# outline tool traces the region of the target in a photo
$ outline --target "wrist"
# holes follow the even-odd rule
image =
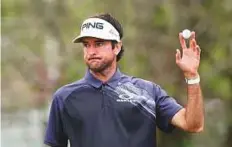
[[[185,78],[186,83],[190,85],[195,84],[199,84],[200,82],[200,77],[201,76],[197,75],[193,78]]]
[[[198,77],[199,77],[199,76],[198,72],[190,72],[192,73],[188,72],[185,72],[184,75],[185,79],[194,79]]]

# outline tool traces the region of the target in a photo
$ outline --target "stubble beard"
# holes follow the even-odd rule
[[[90,63],[86,63],[89,69],[94,72],[97,73],[102,73],[111,67],[113,63],[114,59],[113,57],[113,59],[106,61],[99,61],[101,62],[96,65]]]

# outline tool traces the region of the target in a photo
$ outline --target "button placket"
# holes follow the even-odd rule
[[[106,87],[107,85],[106,84],[102,84],[101,93],[102,91],[103,101],[103,107],[105,107],[109,105],[108,99],[106,93]]]

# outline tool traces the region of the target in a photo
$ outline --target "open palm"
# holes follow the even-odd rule
[[[182,55],[181,57],[181,53],[179,49],[177,49],[176,54],[176,63],[184,73],[184,74],[186,78],[190,78],[195,77],[198,73],[198,69],[200,62],[200,48],[197,44],[195,38],[195,32],[192,32],[191,37],[189,43],[189,48],[187,48],[185,40],[183,37],[182,33],[179,34],[179,38],[182,49]]]

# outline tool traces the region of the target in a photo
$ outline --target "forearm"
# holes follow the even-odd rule
[[[182,33],[179,33],[179,38],[182,49],[182,55],[179,49],[177,49],[176,56],[176,64],[180,67],[184,74],[184,77],[189,80],[187,80],[187,89],[188,101],[186,107],[181,110],[174,115],[171,121],[171,123],[178,127],[179,127],[187,131],[194,132],[199,132],[203,130],[204,124],[204,119],[203,100],[200,85],[199,83],[200,81],[198,70],[200,62],[200,56],[201,50],[195,39],[195,32],[191,32],[191,37],[189,41],[189,48],[187,48],[185,38],[184,38]]]
[[[204,115],[203,100],[201,91],[200,84],[188,84],[187,89],[187,96],[188,98],[186,108],[185,118],[187,127],[189,131],[198,132],[202,130],[204,125]]]

